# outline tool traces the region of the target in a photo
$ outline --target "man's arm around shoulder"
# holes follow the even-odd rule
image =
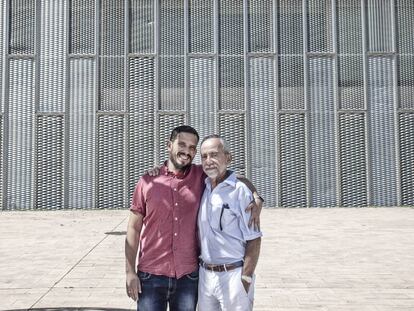
[[[141,286],[136,271],[136,259],[139,243],[143,220],[143,215],[135,211],[130,211],[130,214],[127,229],[125,244],[126,271],[126,287],[127,295],[136,301],[138,299],[138,295],[141,291]]]

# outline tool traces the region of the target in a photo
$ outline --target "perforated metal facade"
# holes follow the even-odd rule
[[[1,209],[127,208],[134,185],[145,169],[166,160],[166,141],[172,128],[185,123],[195,126],[202,136],[215,132],[226,137],[234,153],[233,169],[248,176],[265,198],[267,206],[291,207],[376,206],[414,205],[414,1],[408,0],[94,0],[0,0],[0,141]]]

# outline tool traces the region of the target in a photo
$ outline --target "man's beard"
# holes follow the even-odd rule
[[[174,156],[170,154],[169,159],[173,165],[175,169],[182,171],[184,171],[191,166],[192,160],[190,156],[189,155],[190,160],[189,163],[184,165],[177,162],[175,157]],[[178,155],[178,153],[176,157],[180,156]]]

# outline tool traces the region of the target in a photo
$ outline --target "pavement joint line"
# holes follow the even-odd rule
[[[110,236],[106,233],[105,236],[95,245],[83,256],[56,282],[39,298],[26,310],[31,310],[54,288],[74,269],[82,262],[84,258],[85,258],[96,248],[106,239]],[[124,217],[121,222],[117,224],[114,228],[109,231],[112,232],[118,228],[128,217],[129,216]]]

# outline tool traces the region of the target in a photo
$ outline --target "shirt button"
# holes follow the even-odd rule
[[[178,206],[178,203],[175,203],[175,206]]]
[[[177,236],[177,233],[174,233],[174,236]]]
[[[173,219],[176,221],[179,219],[176,217]]]
[[[174,191],[177,191],[177,188],[174,188]]]

